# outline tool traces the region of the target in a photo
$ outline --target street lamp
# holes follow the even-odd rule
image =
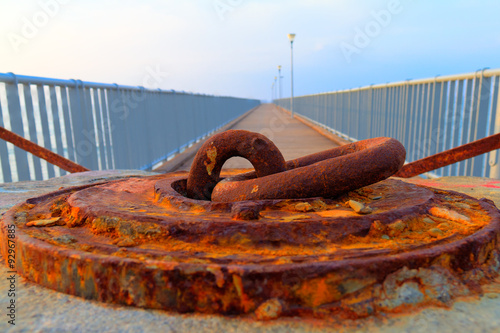
[[[276,87],[277,89],[276,84],[277,78],[275,75],[273,85],[274,91],[273,89],[274,98],[272,99],[276,99],[277,98]]]
[[[293,43],[295,36],[295,34],[288,34],[288,39],[290,40],[291,50],[291,115],[292,119],[294,117],[293,102],[294,97],[293,88]]]

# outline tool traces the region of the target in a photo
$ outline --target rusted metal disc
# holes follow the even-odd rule
[[[17,271],[29,280],[62,292],[100,301],[184,312],[232,314],[253,314],[263,320],[283,315],[327,316],[333,313],[349,317],[359,317],[382,311],[396,312],[412,306],[445,302],[478,286],[488,278],[492,261],[496,258],[500,231],[500,214],[491,202],[472,198],[458,193],[422,187],[390,179],[348,193],[338,198],[245,201],[233,203],[221,203],[190,199],[185,196],[187,172],[114,181],[63,190],[29,200],[12,208],[3,217],[1,231],[3,256],[7,258],[7,225],[16,225]],[[399,296],[390,294],[406,282],[409,289],[422,294],[411,305]],[[446,290],[441,289],[443,278],[450,283]]]

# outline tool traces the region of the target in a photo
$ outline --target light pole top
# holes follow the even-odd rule
[[[295,34],[288,34],[288,39],[289,39],[291,43],[293,43],[295,36]]]

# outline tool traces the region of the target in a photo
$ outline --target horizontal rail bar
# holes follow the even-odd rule
[[[0,73],[0,81],[8,83],[29,84],[53,85],[72,86],[83,86],[91,88],[98,88],[121,89],[128,89],[138,91],[142,90],[142,88],[137,86],[129,86],[114,84],[99,83],[93,82],[88,82],[79,80],[69,79],[70,80],[48,78],[32,76],[19,75],[11,73]]]
[[[323,92],[315,94],[302,95],[299,97],[305,97],[325,95],[333,93],[340,93],[353,92],[365,90],[382,88],[402,86],[405,85],[415,85],[428,83],[441,82],[451,81],[456,80],[464,80],[478,78],[482,76],[485,77],[489,77],[496,76],[500,75],[500,68],[498,69],[489,69],[479,70],[475,72],[451,75],[437,76],[433,78],[412,79],[410,80],[400,81],[382,84],[377,84],[371,85],[355,88],[339,90],[327,92]]]
[[[191,93],[182,91],[155,89],[149,89],[142,86],[135,86],[121,85],[114,83],[101,83],[86,81],[71,79],[59,79],[39,77],[34,76],[18,75],[10,72],[8,73],[0,73],[0,82],[10,83],[44,85],[53,85],[73,87],[80,87],[100,89],[122,90],[123,89],[133,91],[146,91],[155,92],[170,93],[199,96],[227,97],[237,99],[247,99],[243,98],[226,96],[220,96],[205,94]]]

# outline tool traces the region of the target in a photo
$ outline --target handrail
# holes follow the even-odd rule
[[[500,69],[489,69],[485,68],[472,73],[458,74],[372,85],[362,87],[293,97],[294,111],[299,115],[343,138],[353,141],[381,136],[397,138],[407,149],[407,162],[410,163],[436,154],[453,149],[498,133],[500,129]],[[489,153],[446,166],[425,175],[430,177],[447,176],[472,176],[500,178],[499,154],[495,150]],[[289,108],[291,102],[289,97],[273,101],[282,108]]]
[[[185,147],[209,135],[222,126],[260,104],[259,100],[233,97],[189,93],[170,90],[150,89],[144,87],[92,82],[72,79],[66,80],[4,73],[0,73],[0,126],[18,136],[17,142],[27,139],[36,147],[43,147],[65,159],[91,170],[116,169],[151,169],[153,165],[178,153]],[[65,174],[64,168],[55,167],[17,147],[0,140],[0,182],[46,179]]]
[[[307,97],[312,96],[325,95],[334,93],[355,92],[364,90],[375,89],[408,85],[416,85],[428,83],[439,82],[444,82],[456,80],[463,80],[472,79],[476,78],[480,76],[487,77],[500,76],[500,68],[498,69],[484,69],[474,72],[450,75],[440,76],[430,78],[414,79],[409,79],[404,81],[400,81],[388,83],[377,84],[373,84],[356,88],[345,89],[318,93],[314,94],[308,94],[299,96],[302,97]],[[482,74],[478,76],[478,71],[482,71]],[[288,98],[282,98],[284,100]],[[280,101],[277,98],[276,101]]]
[[[0,73],[0,82],[9,83],[25,84],[44,85],[73,86],[75,86],[75,82],[78,81],[86,87],[88,88],[105,89],[125,89],[133,91],[143,91],[168,93],[172,93],[197,96],[204,96],[221,97],[239,99],[247,99],[243,98],[228,96],[221,96],[208,94],[192,93],[181,91],[170,90],[152,89],[146,88],[142,86],[137,86],[121,85],[114,83],[102,83],[69,79],[58,79],[24,75],[20,75],[10,72],[8,73]]]

